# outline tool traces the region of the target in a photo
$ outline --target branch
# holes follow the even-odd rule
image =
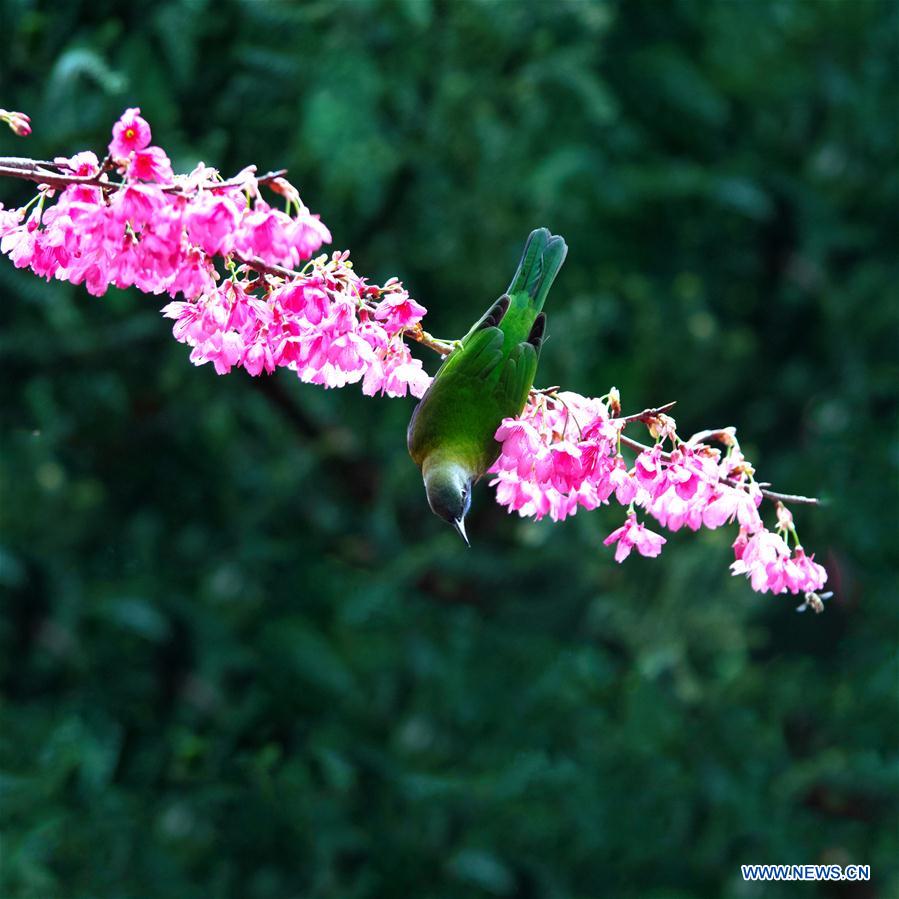
[[[129,186],[126,182],[109,180],[108,174],[115,166],[108,157],[100,163],[98,171],[92,175],[72,175],[70,166],[64,161],[54,162],[18,157],[0,157],[0,176],[34,182],[52,189],[64,189],[72,185],[97,187],[104,191],[120,190]],[[404,337],[413,340],[443,356],[449,355],[458,346],[458,342],[438,339],[424,330],[419,322],[399,333]],[[256,257],[246,259],[236,256],[244,265],[260,274],[291,280],[302,276],[302,272],[281,266],[269,264]],[[614,419],[624,425],[638,421],[645,423],[652,429],[676,403],[670,402],[657,407]],[[727,445],[734,444],[734,433],[732,427],[701,432],[690,438],[687,445],[694,445],[709,439],[715,439]],[[821,506],[819,499],[775,492],[759,485],[762,496],[774,501]],[[243,176],[206,185],[210,189],[243,187],[247,179]],[[157,187],[164,192],[173,194],[186,193],[191,189],[183,181]],[[286,169],[279,169],[256,177],[255,181],[260,184],[272,182],[286,174]],[[638,452],[650,450],[647,446],[621,434],[620,442]],[[559,387],[538,389],[532,387],[531,395],[556,395]],[[369,312],[374,312],[376,307],[369,298],[359,298],[359,304]],[[733,487],[744,486],[730,477],[723,481]],[[613,415],[619,411],[616,392],[615,404],[612,408]],[[671,453],[662,453],[663,459],[671,461]]]
[[[50,167],[60,170],[65,168],[64,164],[17,157],[0,157],[0,176],[35,182],[57,189],[63,189],[71,185],[94,186],[104,189],[119,189],[129,186],[122,182],[107,180],[103,166],[97,174],[88,176],[66,174],[60,171],[48,171]],[[269,172],[256,178],[257,183],[267,183],[286,174],[286,168]],[[243,179],[233,178],[213,185],[214,188],[239,187],[244,183]],[[179,184],[161,186],[161,191],[173,193],[183,191],[183,186]]]

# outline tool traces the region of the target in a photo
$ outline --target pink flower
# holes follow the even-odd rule
[[[541,452],[543,445],[538,432],[530,422],[512,418],[506,418],[495,433],[495,439],[502,444],[501,454],[494,466],[496,470],[504,469],[517,471],[520,477],[526,477],[532,470],[535,457]]]
[[[195,347],[190,356],[191,362],[198,366],[212,361],[217,374],[227,374],[241,359],[245,351],[245,347],[242,338],[236,331],[217,332]]]
[[[3,204],[0,202],[0,238],[17,228],[22,218],[22,211],[19,209],[4,209]]]
[[[651,498],[666,488],[666,464],[662,458],[662,449],[660,445],[656,445],[649,450],[642,451],[637,457],[635,464],[635,475],[639,486],[646,490]]]
[[[563,440],[552,444],[549,451],[551,467],[550,479],[553,487],[562,493],[577,490],[584,480],[581,458],[582,454],[580,448],[568,441]]]
[[[807,557],[802,546],[796,546],[793,560],[800,573],[798,592],[817,592],[821,590],[826,582],[828,577],[825,568],[814,561],[814,555]]]
[[[370,366],[364,377],[362,390],[365,395],[385,394],[392,397],[402,397],[409,393],[420,398],[430,385],[431,379],[424,370],[420,361],[412,357],[404,343],[400,343],[383,352],[379,352],[377,360]]]
[[[170,184],[173,180],[173,171],[168,157],[161,148],[153,146],[145,149],[136,151],[131,158],[127,170],[128,178],[165,184]]]
[[[386,329],[392,334],[397,333],[418,323],[428,311],[408,295],[401,287],[386,294],[376,308],[374,314],[376,319],[383,321]]]
[[[614,490],[617,501],[624,506],[628,506],[635,498],[638,486],[633,472],[628,470],[622,457],[619,453],[614,459],[613,466],[608,476],[610,483]]]
[[[537,521],[550,514],[555,520],[559,520],[567,515],[570,509],[568,500],[552,488],[543,488],[533,483],[519,479],[514,474],[507,472],[499,472],[489,485],[497,487],[497,502],[512,511],[517,511],[521,517],[534,517]]]
[[[293,221],[281,211],[272,208],[263,201],[258,200],[252,210],[244,214],[240,227],[235,235],[234,247],[245,258],[259,257],[267,263],[278,265],[291,265],[291,242],[288,233]]]
[[[185,214],[185,222],[189,239],[209,255],[224,255],[231,251],[233,244],[235,231],[240,220],[240,215],[233,201],[225,196],[216,196],[205,191],[193,202],[188,207]]]
[[[647,529],[642,523],[638,523],[635,514],[631,513],[627,517],[625,524],[611,533],[603,542],[606,547],[616,543],[615,561],[620,563],[630,554],[631,550],[635,545],[640,554],[646,557],[654,557],[659,555],[662,547],[667,541],[661,536]]]
[[[265,340],[259,340],[248,348],[244,354],[242,364],[248,373],[253,376],[259,375],[263,369],[268,373],[272,373],[275,368],[274,360],[271,349]]]
[[[96,154],[90,151],[83,151],[69,158],[61,157],[55,159],[54,162],[68,168],[72,174],[82,177],[90,177],[96,175],[99,171],[99,162]]]
[[[286,314],[303,320],[310,325],[317,325],[330,313],[332,303],[320,279],[294,279],[271,293],[270,297],[279,304]]]
[[[370,346],[357,334],[353,332],[348,332],[337,337],[331,344],[327,353],[327,361],[337,369],[342,371],[354,380],[360,380],[374,357]]]
[[[371,320],[363,319],[357,328],[357,332],[374,350],[387,350],[389,344],[393,341],[393,345],[397,352],[401,353],[405,350],[404,359],[409,350],[402,341],[390,337],[385,329],[377,322]]]
[[[291,248],[291,264],[296,265],[310,258],[320,249],[323,244],[331,242],[332,238],[330,231],[320,220],[318,215],[313,215],[304,208],[298,217],[287,228],[287,238]]]
[[[711,530],[737,518],[741,526],[745,528],[752,534],[763,526],[757,510],[762,498],[761,494],[757,487],[747,490],[731,487],[725,484],[719,484],[702,514],[703,524]]]
[[[147,121],[140,116],[140,108],[128,108],[113,127],[113,138],[109,145],[109,151],[111,156],[116,159],[125,159],[134,151],[143,150],[151,141],[151,130]]]
[[[752,588],[758,592],[763,592],[770,589],[770,583],[776,580],[784,559],[789,558],[789,548],[781,536],[762,528],[750,537],[742,551],[742,555],[731,564],[731,571],[734,575],[745,574],[749,577]]]
[[[693,449],[686,444],[672,451],[669,465],[666,471],[667,482],[672,485],[681,499],[690,500],[708,477],[700,459],[694,456]]]
[[[157,214],[165,204],[165,197],[157,186],[149,184],[132,184],[114,194],[109,205],[109,210],[116,221],[123,224],[128,221],[133,228],[139,229],[157,218]]]
[[[673,485],[657,496],[648,509],[649,514],[671,531],[677,531],[685,525],[695,532],[702,524],[702,515],[703,499],[696,494],[688,500],[681,497]]]

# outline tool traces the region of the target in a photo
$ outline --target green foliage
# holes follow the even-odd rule
[[[539,224],[565,236],[572,251],[552,295],[539,380],[598,395],[617,384],[629,410],[676,398],[684,431],[734,423],[764,475],[785,489],[830,496],[826,511],[797,513],[801,538],[828,564],[837,594],[823,617],[794,615],[792,599],[761,597],[728,576],[727,534],[674,535],[662,558],[615,564],[599,541],[619,520],[611,509],[539,526],[507,517],[480,487],[471,518],[472,551],[429,513],[403,438],[411,403],[304,386],[289,376],[260,381],[193,368],[157,313],[158,300],[130,293],[95,299],[62,283],[45,284],[2,261],[0,475],[0,894],[6,899],[286,899],[290,897],[645,897],[798,896],[794,884],[751,890],[740,880],[740,862],[871,863],[870,896],[897,896],[896,446],[897,322],[897,5],[889,0],[633,0],[629,2],[164,2],[138,4],[1,0],[0,103],[32,114],[35,135],[26,142],[0,134],[0,153],[45,157],[103,146],[122,108],[139,104],[181,170],[202,159],[227,171],[287,165],[304,198],[373,278],[398,274],[430,309],[435,333],[456,336],[506,285],[525,235]],[[29,196],[27,186],[0,184],[6,205]],[[801,895],[850,896],[839,883]]]

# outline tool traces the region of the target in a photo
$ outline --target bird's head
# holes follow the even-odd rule
[[[442,462],[426,467],[424,474],[424,482],[429,504],[434,513],[452,525],[469,546],[470,545],[465,529],[465,517],[470,507],[471,497],[472,476],[462,465],[452,462]]]

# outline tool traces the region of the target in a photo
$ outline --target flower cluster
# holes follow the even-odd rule
[[[83,284],[92,295],[103,295],[110,286],[184,297],[164,307],[165,316],[175,319],[174,336],[192,347],[191,359],[197,364],[211,361],[219,374],[240,366],[253,376],[282,366],[294,370],[305,381],[331,387],[362,381],[364,392],[421,396],[430,380],[401,337],[406,330],[415,327],[426,312],[394,278],[382,287],[370,285],[355,273],[346,252],[312,258],[332,238],[327,228],[302,202],[296,189],[281,177],[266,177],[265,182],[285,200],[286,212],[265,202],[253,167],[228,181],[201,163],[188,175],[175,175],[164,149],[151,145],[152,129],[137,108],[130,108],[114,125],[107,158],[102,164],[92,151],[56,160],[34,200],[23,209],[0,211],[0,248],[18,268],[27,267],[40,276]]]
[[[495,435],[503,450],[491,470],[498,502],[521,515],[562,520],[580,508],[592,509],[613,499],[628,509],[625,524],[611,533],[604,542],[616,546],[615,559],[621,563],[634,547],[642,556],[658,556],[666,540],[637,520],[637,507],[669,530],[715,528],[735,522],[739,527],[732,573],[747,575],[755,591],[817,593],[826,581],[826,572],[801,548],[789,510],[779,503],[776,532],[765,530],[758,508],[763,497],[751,464],[744,458],[733,428],[698,434],[685,441],[678,437],[674,418],[654,411],[621,418],[617,390],[599,400],[571,393],[534,394],[520,417],[505,420]],[[621,436],[627,424],[643,421],[657,442],[645,447]],[[621,444],[637,448],[633,464],[625,462]],[[795,544],[792,555],[786,539],[791,536]],[[725,452],[709,443],[710,439],[722,444]]]
[[[370,286],[355,274],[345,252],[312,260],[301,275],[287,279],[265,275],[249,281],[247,266],[236,267],[232,276],[192,300],[172,302],[163,309],[164,315],[175,320],[174,337],[192,347],[191,359],[196,365],[211,362],[221,375],[240,365],[253,376],[283,366],[296,372],[303,381],[333,388],[362,381],[364,394],[422,395],[431,381],[418,360],[412,358],[401,334],[420,320],[425,310],[411,299],[398,281],[390,280],[383,288]]]

